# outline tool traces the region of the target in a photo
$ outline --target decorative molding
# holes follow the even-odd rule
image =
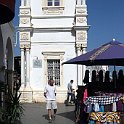
[[[77,40],[86,40],[86,32],[82,31],[81,31],[77,33]]]
[[[24,27],[24,26],[19,25],[19,26],[18,30],[21,32],[25,32],[23,31],[28,32],[32,32],[33,30],[33,28],[29,26]]]
[[[87,22],[86,18],[77,18],[77,22],[80,23],[86,23]]]
[[[20,33],[20,40],[29,40],[29,33]]]
[[[58,18],[56,19],[61,18],[74,18],[76,16],[74,15],[46,15],[48,16],[44,15],[40,16],[42,15],[32,15],[32,19],[50,19],[48,18],[53,19]]]
[[[87,43],[76,43],[76,47],[79,51],[81,48],[86,48],[87,47]]]
[[[25,24],[29,23],[29,19],[25,18],[21,19],[20,20],[21,24]]]
[[[54,42],[41,40],[39,41],[40,40],[30,43],[33,45],[37,45],[35,44],[40,45],[40,44],[43,45],[50,44],[48,45],[53,44],[57,44],[55,43],[62,45],[66,45],[64,44],[68,45],[72,45],[76,42],[71,40],[67,40],[61,41],[63,40],[55,41]]]
[[[87,11],[83,9],[78,9],[77,12],[77,14],[85,14]]]
[[[58,15],[63,14],[64,7],[59,7],[61,6],[57,7],[44,7],[42,8],[44,16],[45,15]]]
[[[29,10],[20,10],[20,15],[29,15],[30,14]]]
[[[24,49],[24,44],[20,44],[20,48],[23,49]]]
[[[56,30],[66,30],[70,29],[68,30],[72,29],[72,26],[68,26],[67,28],[67,26],[65,27],[61,26],[63,27],[58,26],[50,27],[45,27],[47,26],[42,27],[38,26],[40,27],[36,26],[38,27],[32,27],[35,29],[46,29],[53,30],[51,29]]]
[[[54,56],[52,55],[57,56],[64,55],[65,53],[65,51],[45,51],[41,53],[46,57],[47,56]]]
[[[86,30],[87,31],[89,29],[90,25],[86,25],[82,26],[83,25],[79,26],[81,25],[77,26],[78,25],[74,26],[76,25],[73,26],[74,30]]]
[[[30,49],[30,44],[20,44],[20,48],[22,49],[26,48],[24,49]]]

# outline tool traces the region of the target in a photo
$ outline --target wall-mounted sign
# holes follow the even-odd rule
[[[42,68],[42,60],[40,59],[33,59],[33,68]]]

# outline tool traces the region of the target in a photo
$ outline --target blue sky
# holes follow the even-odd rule
[[[13,20],[14,25],[16,28],[19,24],[19,15],[18,17],[19,13],[20,0],[16,0],[15,12],[15,16]],[[19,42],[17,42],[17,45],[14,49],[14,56],[16,56],[20,55],[20,53]]]
[[[88,51],[100,46],[101,45],[110,41],[113,39],[115,39],[120,42],[124,43],[124,0],[87,0],[88,14],[88,25],[90,25],[90,28],[88,32],[88,44],[87,51]],[[16,7],[15,12],[14,25],[17,26],[18,24],[18,17],[20,0],[16,0]],[[15,56],[20,55],[19,44],[17,44],[17,46],[15,49]]]
[[[98,47],[103,44],[112,40],[113,38],[120,42],[124,43],[124,0],[87,0],[88,12],[88,24],[91,25],[91,26],[88,32],[88,50],[92,50],[94,48]]]

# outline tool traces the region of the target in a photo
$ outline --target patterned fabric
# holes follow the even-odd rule
[[[93,104],[97,103],[103,105],[111,104],[120,100],[122,96],[93,96],[91,97],[87,97],[86,101],[83,103],[86,105]]]
[[[92,120],[105,123],[106,122],[110,122],[108,123],[113,122],[117,122],[115,123],[120,124],[120,113],[118,112],[94,112],[90,113],[90,120]]]
[[[121,99],[124,104],[124,95]]]

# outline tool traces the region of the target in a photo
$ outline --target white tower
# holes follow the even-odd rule
[[[84,68],[74,65],[62,65],[63,62],[76,56],[82,54],[80,53],[85,53],[87,45],[87,31],[89,27],[87,24],[87,7],[85,1],[79,0],[78,1],[72,0],[37,0],[37,2],[34,0],[21,0],[20,13],[19,17],[20,17],[19,27],[20,35],[21,60],[21,81],[22,85],[20,90],[23,94],[22,95],[23,99],[27,102],[35,101],[41,102],[45,100],[44,95],[43,97],[44,88],[50,78],[54,78],[57,89],[57,101],[62,103],[66,99],[67,93],[67,84],[72,78],[74,81],[74,85],[77,86],[77,78],[78,80],[78,84],[82,86],[82,76]],[[78,73],[78,79],[77,76],[77,71]]]

